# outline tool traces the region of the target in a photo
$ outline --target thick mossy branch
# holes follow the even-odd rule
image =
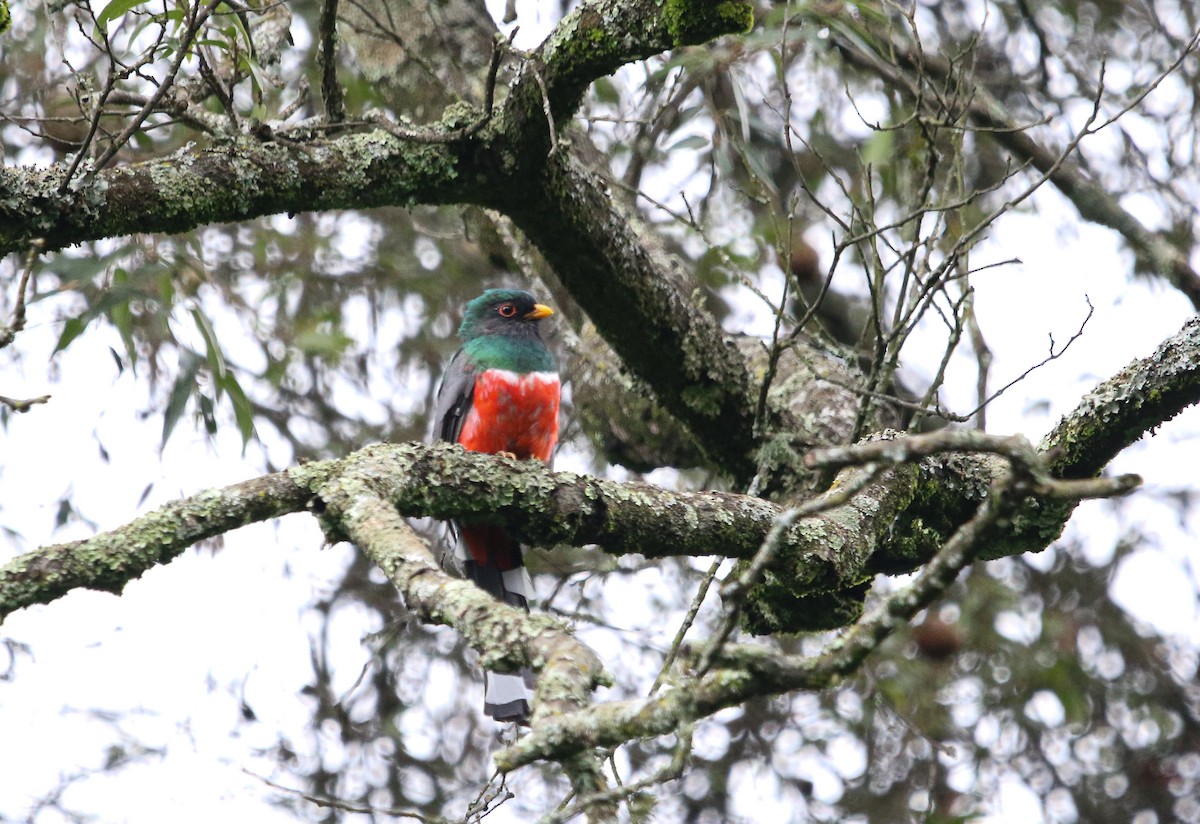
[[[186,548],[206,538],[217,536],[245,525],[304,510],[313,498],[312,488],[334,465],[327,463],[312,463],[292,470],[201,493],[167,505],[117,529],[87,539],[47,547],[19,556],[0,568],[0,621],[11,612],[31,605],[50,602],[77,588],[83,588],[120,593],[126,584],[153,567],[173,560]]]
[[[655,401],[651,392],[630,376],[607,342],[596,330],[593,324],[587,323],[579,332],[577,343],[570,347],[563,373],[571,375],[573,404],[583,432],[591,441],[595,449],[609,462],[640,472],[648,472],[661,467],[690,468],[708,465],[708,461],[689,430]]]
[[[627,64],[681,46],[702,44],[726,34],[745,33],[753,26],[753,5],[735,0],[595,0],[581,4],[566,15],[533,54],[511,96],[506,113],[510,129],[536,139],[539,131],[549,147],[542,102],[547,101],[556,126],[562,127],[578,108],[589,84]]]
[[[317,513],[321,510],[320,487],[342,477],[369,476],[374,494],[385,497],[400,514],[416,517],[490,519],[502,524],[530,544],[597,544],[613,554],[640,553],[648,557],[675,555],[724,555],[743,558],[753,554],[782,509],[758,498],[717,492],[679,493],[643,484],[623,484],[570,473],[553,473],[539,462],[520,462],[466,451],[454,444],[407,444],[371,446],[340,460],[307,465],[225,489],[200,493],[149,514],[129,525],[86,540],[46,547],[16,558],[0,570],[0,616],[34,603],[48,603],[73,588],[86,587],[115,591],[153,565],[171,559],[189,544],[257,520],[301,510],[312,500]],[[802,521],[787,533],[787,546],[805,544],[795,563],[802,566],[805,558],[818,566],[804,576],[822,582],[838,581],[844,573],[840,565],[825,568],[833,558],[821,550],[825,534]],[[325,514],[324,525],[331,537],[346,537],[341,523]]]
[[[580,6],[557,26],[495,120],[506,127],[471,140],[442,143],[419,140],[401,141],[381,131],[344,135],[327,141],[312,135],[291,135],[287,142],[265,142],[252,135],[200,148],[186,148],[166,158],[112,167],[90,176],[86,163],[65,190],[67,163],[44,168],[0,166],[0,256],[25,247],[36,238],[44,238],[47,251],[107,237],[148,232],[178,232],[215,222],[228,222],[277,213],[399,205],[483,202],[520,157],[531,163],[546,156],[550,142],[542,106],[545,98],[564,124],[589,83],[624,64],[679,45],[746,28],[750,6],[731,2],[712,4],[699,0],[673,0],[674,17],[687,21],[686,38],[666,25],[667,12],[654,0],[619,2],[601,0]],[[454,131],[444,123],[433,130]]]
[[[859,616],[854,604],[861,604],[868,565],[886,536],[891,535],[891,525],[901,521],[914,499],[919,473],[915,466],[900,466],[884,472],[847,503],[820,515],[796,522],[805,540],[781,546],[757,585],[748,592],[742,615],[743,627],[756,635],[833,628],[851,623]],[[854,484],[869,471],[861,466],[840,473],[836,486]],[[910,565],[910,569],[933,554],[931,550]],[[849,592],[856,600],[848,601],[840,596]]]
[[[1200,315],[1188,320],[1179,332],[1164,341],[1149,357],[1136,360],[1089,392],[1069,415],[1065,416],[1043,441],[1041,448],[1050,454],[1050,466],[1057,476],[1068,478],[1083,478],[1095,476],[1122,450],[1200,400]]]
[[[205,148],[187,147],[166,158],[109,168],[89,180],[76,180],[67,192],[58,191],[67,169],[64,163],[45,168],[0,166],[0,255],[25,247],[35,238],[44,238],[47,251],[106,237],[151,232],[179,232],[212,222],[228,222],[277,213],[424,203],[446,203],[467,200],[460,159],[451,145],[402,142],[379,130],[311,143],[263,143],[249,139]]]

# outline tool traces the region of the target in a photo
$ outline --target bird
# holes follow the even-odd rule
[[[551,307],[538,303],[530,292],[516,289],[490,289],[466,304],[458,335],[462,343],[447,365],[436,399],[434,438],[459,444],[470,451],[506,455],[521,460],[537,459],[549,464],[558,439],[560,380],[554,356],[541,338],[539,322],[553,314]],[[467,578],[499,600],[527,611],[534,588],[523,562],[520,543],[497,524],[471,522],[454,525],[461,538],[457,552]],[[485,672],[484,712],[497,721],[528,724],[534,687],[532,672],[516,674]]]

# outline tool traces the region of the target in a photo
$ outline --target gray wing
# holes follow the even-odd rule
[[[472,405],[476,372],[460,348],[453,356],[444,373],[441,385],[437,393],[434,423],[434,438],[456,443],[461,432],[465,418]]]

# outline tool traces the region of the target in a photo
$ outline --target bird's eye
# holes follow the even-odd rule
[[[502,303],[497,309],[498,313],[503,317],[507,318],[511,318],[515,316],[517,312],[516,307],[511,303]]]

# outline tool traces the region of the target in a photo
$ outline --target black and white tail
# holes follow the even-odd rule
[[[498,673],[485,671],[484,712],[496,720],[528,725],[535,686],[534,674],[531,670],[525,669],[518,673]],[[529,611],[528,601],[533,596],[533,586],[529,575],[523,564],[502,572],[495,564],[481,564],[467,557],[463,562],[465,575],[478,586],[507,604]]]

